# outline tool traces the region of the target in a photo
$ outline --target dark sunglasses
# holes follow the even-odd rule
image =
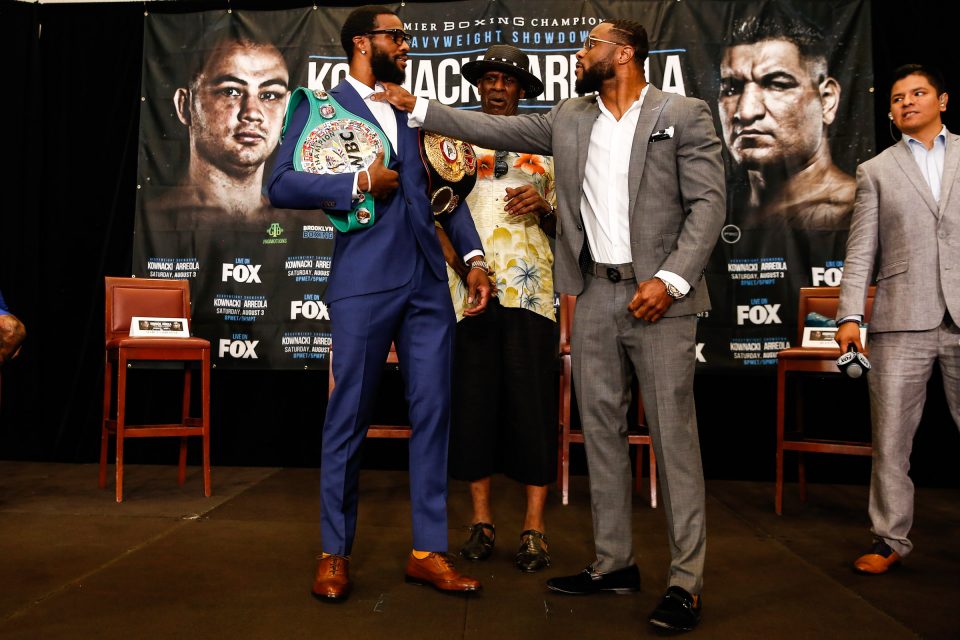
[[[592,36],[588,36],[584,41],[582,48],[587,51],[589,51],[596,46],[596,43],[604,43],[611,44],[617,46],[633,46],[626,43],[622,43],[599,38]]]
[[[506,151],[497,150],[495,153],[494,176],[496,178],[501,178],[508,172],[508,165],[506,161],[507,153]]]
[[[400,46],[405,42],[410,42],[412,37],[401,29],[380,29],[370,31],[363,34],[370,36],[380,34],[388,35],[392,38],[395,45]]]

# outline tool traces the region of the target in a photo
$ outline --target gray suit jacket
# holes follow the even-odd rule
[[[876,274],[877,289],[869,330],[873,332],[928,330],[940,326],[947,308],[954,319],[960,319],[960,189],[954,189],[960,163],[960,136],[948,133],[939,204],[935,201],[906,142],[902,141],[858,167],[856,201],[848,240],[837,318],[864,313],[867,291],[876,263],[879,267]]]
[[[725,218],[725,181],[719,142],[707,104],[700,100],[664,93],[650,85],[637,124],[628,177],[632,262],[639,280],[650,278],[660,269],[678,274],[693,286],[687,297],[673,304],[665,315],[678,316],[698,313],[709,308],[709,298],[702,275]],[[579,260],[586,241],[580,208],[591,130],[600,113],[596,96],[563,100],[547,113],[503,117],[458,110],[431,100],[423,128],[484,146],[553,156],[558,198],[557,239],[555,261],[555,286],[560,292],[578,295],[585,286]],[[673,127],[672,138],[650,142],[651,133]]]

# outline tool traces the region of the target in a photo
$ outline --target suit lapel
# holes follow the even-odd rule
[[[363,100],[351,84],[345,80],[329,91],[332,96],[346,109],[352,113],[371,122],[376,123],[376,120]]]
[[[957,177],[958,165],[960,165],[960,136],[955,136],[948,131],[946,137],[946,143],[943,173],[941,183],[941,191],[939,205],[939,215],[943,215],[951,193],[951,189]]]
[[[585,180],[585,170],[588,154],[592,129],[596,120],[600,113],[597,103],[598,98],[594,97],[593,102],[580,115],[578,121],[577,141],[579,184],[584,184]]]
[[[628,190],[629,198],[628,211],[632,213],[638,200],[641,181],[645,164],[647,146],[655,125],[658,120],[667,99],[665,94],[652,85],[649,85],[641,109],[636,126],[630,160],[628,178]]]
[[[931,190],[922,175],[911,150],[910,150],[906,141],[901,140],[895,147],[894,157],[904,173],[917,191],[919,192],[923,201],[929,209],[935,216],[939,217],[939,208],[933,198]]]

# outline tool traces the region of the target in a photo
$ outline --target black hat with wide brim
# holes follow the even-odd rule
[[[461,73],[471,84],[475,85],[486,71],[499,71],[513,75],[519,80],[524,90],[524,97],[528,99],[539,95],[544,91],[544,86],[540,79],[529,72],[529,57],[519,49],[510,45],[492,45],[486,51],[483,59],[469,62],[462,66]]]

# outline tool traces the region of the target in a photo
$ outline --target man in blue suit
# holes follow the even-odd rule
[[[446,505],[451,363],[455,318],[448,289],[445,265],[427,195],[427,174],[419,155],[418,130],[407,127],[407,115],[368,97],[382,88],[381,81],[403,82],[409,45],[401,20],[385,6],[359,7],[348,16],[341,30],[341,41],[350,65],[348,78],[328,92],[344,110],[379,126],[390,142],[389,163],[384,165],[382,153],[364,172],[321,175],[297,171],[293,164],[299,138],[308,120],[309,101],[302,101],[290,116],[269,188],[270,200],[276,208],[323,209],[335,213],[350,212],[354,199],[365,193],[374,196],[375,220],[369,227],[336,235],[331,275],[326,294],[332,324],[335,386],[328,405],[322,439],[321,482],[321,530],[323,551],[311,592],[320,600],[342,600],[350,593],[349,560],[356,530],[360,446],[367,432],[376,390],[391,342],[395,343],[405,384],[411,424],[409,459],[414,545],[406,567],[406,580],[453,592],[477,591],[481,583],[458,573],[445,554],[448,543]],[[467,207],[463,203],[441,221],[456,250],[470,267],[467,278],[473,314],[483,311],[491,291],[480,240]]]

